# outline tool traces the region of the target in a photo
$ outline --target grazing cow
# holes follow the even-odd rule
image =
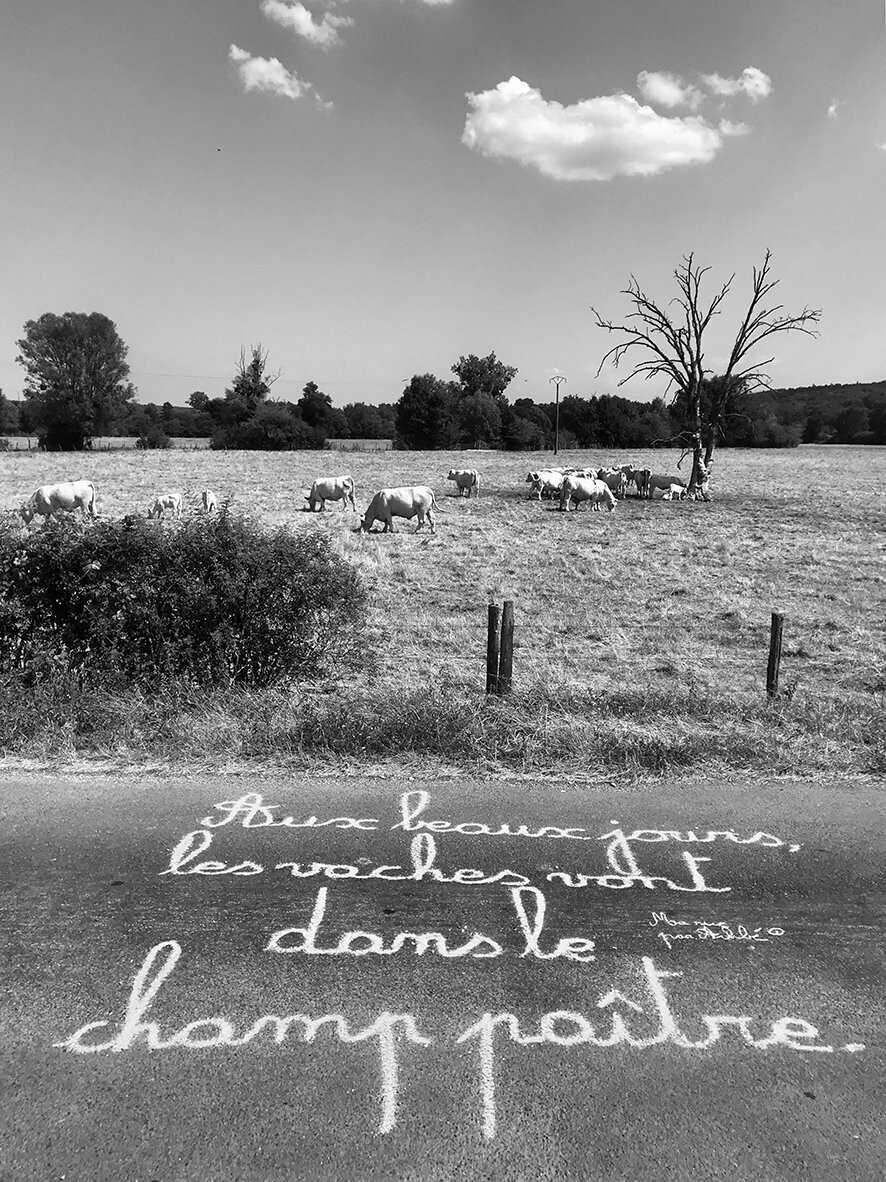
[[[477,471],[473,469],[467,470],[457,470],[451,469],[446,479],[454,482],[458,490],[459,497],[466,496],[470,498],[472,488],[475,492],[475,496],[479,497],[480,484],[479,475]]]
[[[435,532],[432,510],[439,509],[432,489],[428,486],[407,486],[380,490],[373,497],[361,521],[360,531],[371,532],[372,525],[378,520],[384,523],[383,532],[394,532],[393,517],[401,517],[407,519],[418,517],[416,532],[422,528],[426,518],[430,525],[431,533]]]
[[[651,477],[651,470],[647,468],[635,468],[632,479],[637,489],[637,493],[641,498],[645,498],[649,496],[649,484]]]
[[[349,504],[356,513],[355,492],[355,483],[352,477],[348,475],[343,476],[320,478],[314,481],[306,498],[311,513],[315,510],[315,506],[319,503],[319,511],[323,511],[327,500],[336,501],[340,499],[343,503],[342,508],[346,510]]]
[[[210,513],[218,510],[218,503],[216,495],[213,490],[207,489],[201,493],[201,508],[204,513]]]
[[[647,496],[651,498],[656,490],[669,491],[674,486],[685,489],[685,483],[677,477],[673,477],[668,475],[651,475],[648,484],[648,489]]]
[[[182,515],[182,495],[177,492],[168,492],[157,496],[148,514],[149,518],[162,519],[168,512],[176,519]]]
[[[582,501],[586,500],[590,502],[592,510],[599,511],[601,506],[605,504],[608,511],[612,512],[616,506],[616,499],[612,491],[605,481],[572,476],[565,479],[561,488],[560,509],[569,512],[570,501],[574,500],[577,506]]]
[[[20,512],[25,524],[29,524],[36,515],[46,517],[63,512],[72,512],[80,508],[83,515],[95,516],[95,486],[90,480],[79,481],[40,486],[21,507]]]
[[[672,483],[668,489],[662,493],[662,500],[685,500],[688,494],[686,488],[683,484]]]
[[[537,492],[539,502],[542,498],[543,493],[551,495],[560,491],[565,478],[564,473],[558,470],[552,469],[530,472],[526,478],[526,483],[531,484],[530,492]]]

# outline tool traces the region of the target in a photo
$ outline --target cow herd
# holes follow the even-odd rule
[[[561,510],[568,512],[572,501],[577,505],[586,500],[594,511],[605,507],[610,513],[615,507],[617,500],[625,497],[632,483],[639,498],[651,499],[656,491],[662,491],[662,500],[685,499],[690,495],[685,484],[679,477],[653,474],[650,469],[627,464],[616,468],[588,468],[580,469],[564,468],[539,470],[528,473],[526,481],[530,486],[530,492],[536,494],[539,501],[545,496],[559,496]]]
[[[633,484],[638,497],[650,499],[659,490],[665,500],[684,499],[690,495],[684,482],[677,477],[654,474],[647,468],[624,465],[618,468],[544,469],[529,472],[525,480],[530,486],[530,495],[559,497],[559,510],[569,512],[571,506],[587,502],[591,509],[612,511]],[[435,533],[434,512],[439,510],[433,489],[425,484],[382,489],[374,494],[360,522],[359,532],[370,532],[377,522],[382,524],[382,532],[394,532],[393,518],[417,519],[417,531],[427,523]],[[40,486],[21,507],[21,516],[26,525],[36,516],[48,517],[78,510],[85,516],[95,517],[95,486],[90,480]],[[324,511],[327,501],[341,501],[343,509],[357,512],[355,483],[350,474],[317,478],[305,494],[306,512]],[[183,498],[181,492],[164,492],[157,495],[147,513],[147,517],[161,520],[167,517],[180,518],[183,512]],[[459,498],[479,497],[480,479],[476,469],[452,469],[446,478],[454,484]],[[206,489],[200,494],[198,510],[207,515],[218,510],[218,498],[212,490]]]

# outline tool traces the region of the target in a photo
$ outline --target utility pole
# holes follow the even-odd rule
[[[559,398],[560,384],[567,381],[565,375],[555,375],[548,380],[555,385],[556,389],[555,406],[555,430],[554,451],[555,457],[559,452]]]

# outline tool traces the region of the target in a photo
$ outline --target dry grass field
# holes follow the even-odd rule
[[[80,477],[94,479],[103,517],[145,511],[157,492],[178,488],[194,506],[204,486],[267,525],[325,531],[369,582],[380,666],[348,684],[166,710],[139,724],[121,710],[116,741],[111,727],[93,747],[138,759],[162,759],[165,752],[187,761],[303,760],[322,756],[365,761],[405,756],[524,770],[668,770],[723,766],[803,774],[886,770],[883,705],[886,698],[886,503],[886,448],[805,447],[794,451],[721,451],[716,464],[711,503],[623,500],[614,513],[558,512],[556,503],[528,497],[526,471],[552,463],[550,454],[418,453],[103,452],[71,456],[24,453],[0,455],[0,507],[15,508],[38,483]],[[316,475],[352,473],[361,510],[376,488],[429,482],[442,508],[435,536],[400,522],[395,535],[358,535],[356,517],[331,505],[322,515],[303,512],[303,493]],[[506,598],[515,602],[514,695],[507,701],[483,702],[486,604]],[[562,465],[639,461],[656,472],[676,472],[677,452],[616,453],[561,452]],[[765,678],[770,612],[786,614],[781,699],[766,702]],[[460,501],[444,478],[450,467],[477,467],[482,483],[480,498]],[[31,754],[88,748],[69,726],[64,736],[44,736]]]

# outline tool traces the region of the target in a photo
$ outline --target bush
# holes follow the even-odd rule
[[[0,522],[0,672],[32,683],[76,674],[80,684],[109,688],[133,684],[152,692],[179,681],[207,688],[240,685],[267,687],[366,662],[365,619],[367,594],[354,568],[334,553],[323,535],[295,536],[284,530],[267,532],[224,511],[215,520],[193,519],[172,527],[132,516],[119,522],[52,521],[30,533]]]

